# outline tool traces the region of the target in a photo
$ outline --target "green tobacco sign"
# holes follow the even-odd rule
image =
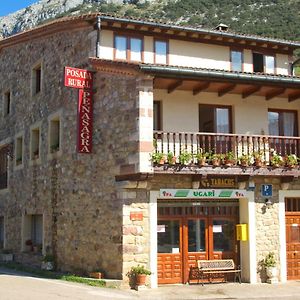
[[[245,190],[229,189],[161,189],[160,192],[160,198],[182,198],[197,199],[202,198],[200,199],[207,198],[205,199],[216,198],[226,198],[235,199],[244,198],[246,197],[245,192]]]

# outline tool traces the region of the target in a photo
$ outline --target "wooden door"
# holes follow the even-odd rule
[[[286,215],[286,242],[287,262],[287,280],[300,280],[300,212],[296,215]]]
[[[182,253],[182,228],[180,219],[171,219],[167,220],[158,220],[158,258],[157,256],[158,263],[158,284],[177,283],[182,283],[183,278],[182,273],[183,264]]]

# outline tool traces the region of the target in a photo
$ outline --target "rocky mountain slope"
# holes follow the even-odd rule
[[[99,11],[106,13],[115,13],[119,15],[138,17],[179,24],[212,28],[221,23],[225,23],[233,30],[237,32],[255,34],[278,38],[294,40],[300,40],[300,0],[294,0],[183,0],[71,0],[40,0],[35,4],[4,17],[0,18],[0,37],[6,37],[45,22],[48,20],[72,14],[78,14]]]

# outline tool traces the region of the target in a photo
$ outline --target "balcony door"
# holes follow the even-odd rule
[[[269,110],[268,113],[269,135],[274,136],[292,137],[298,135],[298,130],[297,113],[296,111],[278,110]],[[271,148],[276,149],[276,151],[282,155],[290,154],[294,154],[297,149],[297,146],[291,139],[277,138],[270,139],[270,144]]]
[[[232,150],[232,144],[230,138],[226,137],[226,133],[232,133],[232,111],[230,106],[219,106],[203,104],[199,104],[199,132],[208,133],[213,133],[224,134],[224,135],[213,137],[210,135],[205,137],[205,145],[211,146],[210,149],[213,148],[216,153],[225,153]]]

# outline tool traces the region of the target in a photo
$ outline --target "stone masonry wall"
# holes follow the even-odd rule
[[[140,79],[99,72],[95,74],[94,86],[96,90],[94,97],[93,146],[93,154],[80,154],[76,153],[77,129],[77,108],[78,90],[63,86],[63,68],[67,66],[87,68],[91,42],[89,38],[92,28],[77,30],[70,30],[20,44],[1,51],[0,74],[7,74],[1,77],[0,93],[3,95],[8,88],[12,92],[12,110],[10,115],[4,118],[0,116],[0,141],[9,137],[13,138],[19,131],[24,131],[24,167],[16,170],[11,161],[9,171],[9,189],[5,192],[0,192],[0,214],[5,216],[6,236],[7,248],[12,249],[18,259],[24,262],[29,253],[22,255],[22,216],[29,214],[44,214],[44,254],[47,249],[54,253],[57,259],[57,267],[61,270],[81,273],[98,269],[103,270],[107,278],[122,278],[123,270],[123,207],[127,200],[119,196],[120,189],[116,185],[115,176],[126,172],[126,167],[137,163],[136,154],[139,148],[138,137],[138,121],[139,116],[138,103],[140,91]],[[48,116],[57,111],[61,112],[62,135],[61,154],[48,156]],[[41,121],[41,162],[30,165],[29,158],[30,125]],[[42,61],[43,80],[41,93],[31,97],[31,70],[37,61]],[[145,200],[145,195],[137,199]]]

